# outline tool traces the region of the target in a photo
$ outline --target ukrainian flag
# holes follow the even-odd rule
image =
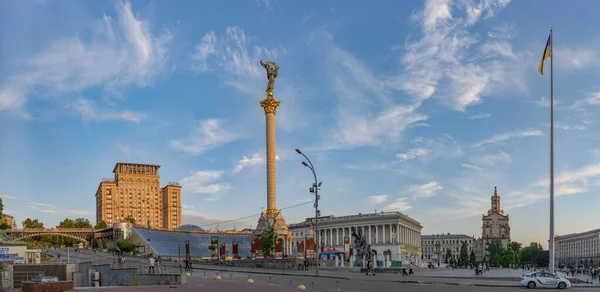
[[[544,61],[550,57],[551,57],[551,52],[552,50],[551,45],[552,41],[551,43],[552,34],[551,33],[546,44],[545,48],[538,70],[541,75],[543,75]]]

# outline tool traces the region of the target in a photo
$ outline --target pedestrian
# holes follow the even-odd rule
[[[155,263],[155,259],[151,256],[151,258],[150,256],[148,260],[149,262],[149,274],[154,274],[155,270],[154,267]]]
[[[185,259],[185,271],[190,271],[190,266],[189,259],[187,256]]]

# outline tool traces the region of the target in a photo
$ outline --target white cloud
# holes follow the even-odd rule
[[[470,170],[479,171],[480,171],[484,170],[480,167],[473,165],[465,163],[461,164],[461,166]]]
[[[236,174],[240,172],[245,168],[253,166],[258,165],[264,164],[265,160],[260,154],[256,153],[249,157],[245,156],[240,160],[238,162],[235,166],[232,173]]]
[[[541,131],[534,129],[529,129],[525,130],[521,130],[499,134],[487,139],[481,141],[473,145],[473,147],[480,147],[489,144],[493,144],[504,141],[516,138],[519,138],[535,136],[541,136],[543,135]]]
[[[186,193],[201,194],[211,194],[228,191],[232,187],[227,183],[222,183],[216,182],[221,179],[224,172],[222,171],[208,170],[210,171],[198,171],[194,172],[191,176],[186,177],[180,180],[181,185]]]
[[[600,164],[590,164],[574,170],[562,172],[555,176],[554,181],[555,185],[573,183],[577,182],[582,183],[587,183],[589,179],[594,178],[600,176]],[[538,186],[549,186],[549,179],[543,179],[538,181],[535,185]]]
[[[388,196],[389,195],[378,195],[374,196],[370,196],[366,198],[367,202],[371,205],[375,205],[383,203],[387,200]]]
[[[427,198],[435,196],[437,191],[442,190],[442,186],[437,181],[432,181],[421,185],[413,185],[409,187],[408,191],[414,199],[423,198]]]
[[[4,201],[9,201],[17,199],[13,196],[9,195],[0,195],[0,198]]]
[[[55,206],[53,205],[42,203],[29,203],[27,204],[34,208],[40,207],[49,208],[55,208]]]
[[[554,126],[556,128],[564,130],[585,130],[586,128],[585,126],[577,125],[570,125],[555,123]]]
[[[491,114],[479,114],[477,115],[473,115],[468,117],[468,119],[473,120],[481,119],[485,119],[491,117]]]
[[[532,102],[535,104],[539,107],[550,107],[550,100],[542,96],[539,100]],[[560,102],[555,99],[554,100],[554,106],[556,106],[560,104]]]
[[[54,210],[41,210],[38,212],[45,213],[56,213],[56,211]]]
[[[100,121],[117,120],[121,120],[135,123],[139,123],[145,116],[142,114],[129,111],[119,111],[111,109],[102,108],[98,108],[92,100],[83,99],[79,99],[65,107],[71,108],[82,115],[84,120],[95,120]]]
[[[239,139],[239,136],[223,128],[222,125],[224,121],[217,119],[208,119],[199,122],[196,128],[192,131],[188,137],[180,140],[172,140],[171,145],[173,149],[196,155],[201,154],[209,150],[214,149],[236,140]]]
[[[8,79],[7,83],[0,85],[0,111],[20,109],[30,97],[47,95],[61,97],[81,92],[89,88],[101,87],[108,93],[119,92],[122,87],[132,85],[144,87],[151,83],[156,74],[163,69],[172,35],[169,31],[158,34],[152,34],[148,23],[136,17],[129,2],[123,2],[116,6],[117,18],[115,22],[112,17],[104,15],[92,32],[86,34],[86,41],[78,36],[65,37],[53,41],[45,50],[31,58],[24,66],[22,71]],[[120,119],[130,120],[135,118],[124,116],[121,112]]]
[[[412,208],[412,206],[408,203],[406,198],[397,198],[396,201],[391,204],[387,205],[384,209],[384,210],[389,211],[393,211],[404,212]]]
[[[117,144],[118,148],[127,156],[130,157],[131,155],[131,148],[120,144]]]
[[[600,105],[600,91],[599,91],[591,93],[591,94],[587,97],[577,101],[571,106],[571,109],[581,109],[585,110],[586,107],[592,105]]]
[[[490,154],[472,157],[468,160],[473,164],[479,166],[483,166],[492,167],[501,164],[505,164],[510,163],[512,162],[511,157],[510,155],[503,151],[494,154]]]
[[[600,65],[600,59],[596,51],[597,50],[586,48],[564,48],[558,47],[556,52],[559,52],[561,57],[557,59],[556,68],[564,69],[569,71],[587,69],[597,67]]]
[[[423,157],[427,155],[429,151],[430,150],[423,148],[414,148],[405,153],[400,153],[396,154],[396,157],[401,161],[406,161],[414,159],[419,157]]]
[[[447,0],[429,0],[422,11],[414,13],[412,19],[422,24],[422,37],[414,41],[407,41],[403,48],[404,54],[400,59],[405,71],[387,81],[390,86],[408,92],[419,102],[435,96],[453,110],[463,111],[469,106],[482,102],[482,96],[494,91],[506,90],[504,85],[508,81],[514,85],[510,90],[522,89],[525,85],[520,78],[527,67],[522,63],[523,54],[513,52],[512,47],[508,42],[495,40],[486,41],[481,39],[471,27],[482,19],[493,17],[495,12],[505,7],[510,2],[505,0],[489,0],[476,2],[470,1],[460,1],[453,3]],[[458,17],[462,13],[466,13],[466,18]]]

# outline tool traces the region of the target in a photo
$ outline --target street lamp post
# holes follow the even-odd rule
[[[320,198],[318,191],[322,183],[323,182],[318,182],[317,176],[313,165],[309,158],[300,150],[296,149],[295,151],[299,154],[303,156],[308,162],[303,161],[302,164],[307,167],[312,171],[315,181],[312,187],[308,189],[310,192],[315,194],[315,200],[314,204],[315,212],[315,239],[316,247],[315,245],[316,251],[316,276],[320,275],[319,274],[319,247],[320,243],[319,239],[318,218],[320,214],[318,207],[318,202]]]

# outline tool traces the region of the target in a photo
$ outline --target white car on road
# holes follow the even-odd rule
[[[521,281],[521,285],[531,289],[538,287],[555,288],[565,289],[571,287],[571,282],[567,279],[545,271],[539,271],[541,272],[536,272],[524,274]]]

